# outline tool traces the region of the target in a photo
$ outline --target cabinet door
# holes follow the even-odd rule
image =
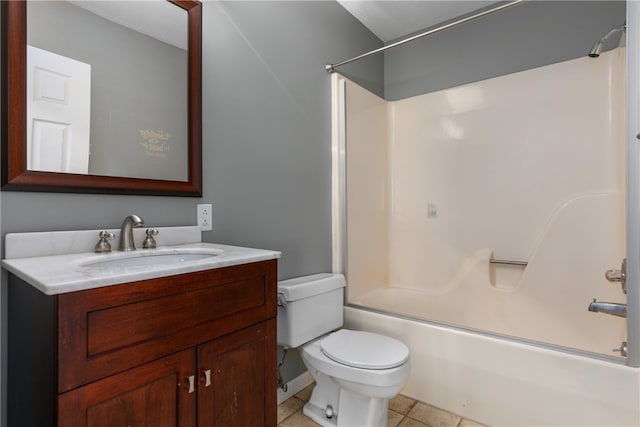
[[[231,334],[198,347],[198,366],[200,374],[200,381],[198,393],[198,427],[272,427],[276,425],[276,357],[275,318],[267,321]]]
[[[189,375],[195,375],[195,350],[186,350],[62,394],[58,397],[58,426],[70,427],[195,427],[196,400],[195,395],[195,376],[189,391]]]

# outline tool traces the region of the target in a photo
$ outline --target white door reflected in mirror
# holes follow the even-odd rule
[[[89,158],[91,95],[91,65],[32,46],[27,46],[27,81],[32,83],[27,85],[27,169],[43,171],[88,174]]]

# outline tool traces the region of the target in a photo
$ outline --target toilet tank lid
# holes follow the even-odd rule
[[[342,274],[326,273],[322,273],[312,275],[294,278],[278,282],[278,293],[282,295],[285,301],[294,301],[345,287],[346,283],[344,276]]]

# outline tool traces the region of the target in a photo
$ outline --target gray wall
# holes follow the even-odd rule
[[[214,230],[208,240],[279,249],[282,253],[280,276],[288,277],[331,270],[330,107],[330,77],[324,70],[325,62],[381,45],[379,41],[364,29],[335,2],[269,2],[245,2],[207,3],[204,12],[204,45],[208,52],[203,61],[207,83],[204,88],[204,199],[212,200]],[[378,75],[382,82],[382,63]]]
[[[205,241],[281,250],[283,254],[279,264],[279,277],[286,278],[331,270],[330,157],[330,77],[324,70],[324,64],[381,46],[381,42],[335,2],[324,1],[244,2],[219,3],[206,1],[203,7],[203,199],[188,198],[1,192],[0,212],[2,236],[10,232],[45,231],[118,227],[123,217],[130,213],[139,214],[149,226],[162,226],[194,224],[197,202],[213,202],[213,232],[202,233]],[[293,354],[285,373],[286,378],[293,378],[305,370]],[[361,73],[382,88],[382,62],[377,69]],[[3,358],[6,362],[6,334],[3,334]],[[6,287],[2,286],[2,302],[6,305]],[[1,311],[4,325],[6,306]]]
[[[385,99],[395,100],[459,85],[580,57],[586,56],[594,42],[612,28],[622,25],[626,18],[625,1],[530,1],[489,16],[435,34],[385,53]],[[620,33],[618,33],[605,48],[620,40]]]

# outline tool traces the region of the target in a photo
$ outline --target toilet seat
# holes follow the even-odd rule
[[[392,338],[374,333],[342,329],[327,336],[320,341],[320,346],[322,353],[335,362],[349,366],[358,368],[378,370],[394,368],[405,363],[409,357],[409,349],[404,343]]]
[[[319,373],[333,379],[333,381],[340,382],[347,381],[362,386],[371,387],[379,390],[375,392],[371,390],[367,395],[382,397],[377,394],[383,389],[385,394],[389,390],[404,386],[408,377],[410,369],[410,360],[396,367],[385,369],[366,369],[349,366],[334,360],[327,356],[321,349],[321,342],[328,337],[328,335],[305,344],[300,350],[302,358],[309,371]]]

